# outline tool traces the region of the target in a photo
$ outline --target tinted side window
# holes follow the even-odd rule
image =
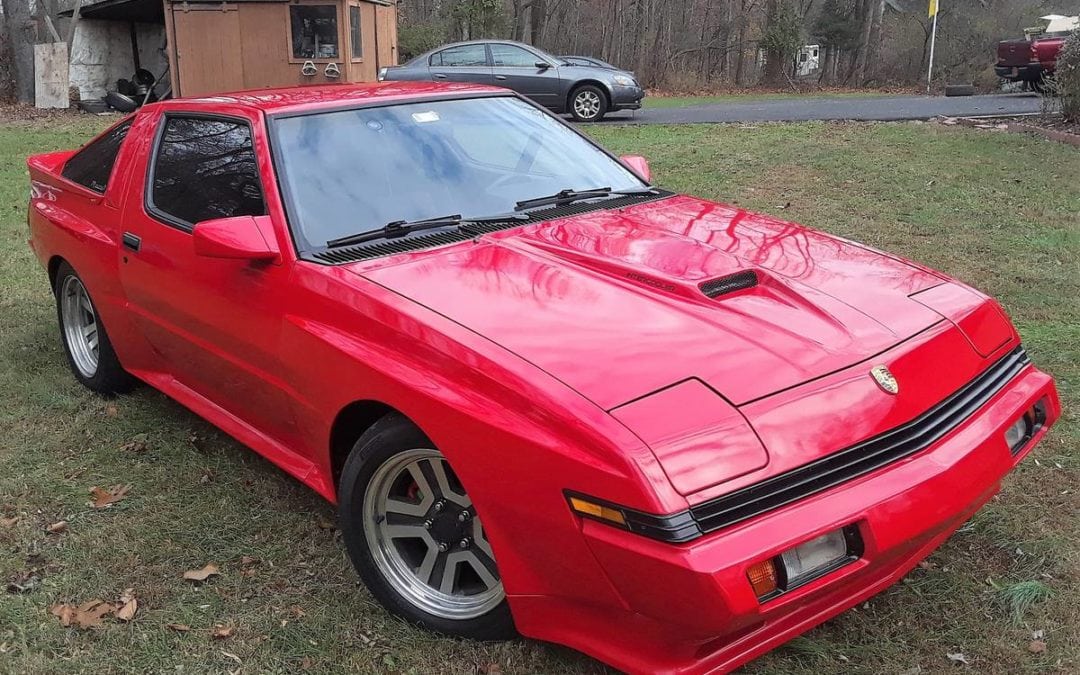
[[[527,67],[534,68],[536,63],[541,59],[525,50],[515,46],[500,44],[490,44],[494,66],[511,67]]]
[[[431,66],[458,67],[485,66],[487,61],[484,45],[466,45],[447,49],[432,55],[430,62]]]
[[[67,161],[61,173],[63,177],[100,193],[104,193],[119,150],[131,126],[131,122],[127,121],[119,125],[103,136],[83,148]]]
[[[265,215],[266,210],[249,126],[245,122],[184,117],[166,118],[153,169],[151,205],[159,213],[186,224],[194,224],[207,219],[248,215]]]

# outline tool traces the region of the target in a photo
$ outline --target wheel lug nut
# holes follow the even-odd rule
[[[429,519],[424,522],[424,525],[425,529],[430,529],[433,525],[433,521]]]
[[[444,502],[443,501],[439,501],[434,504],[434,508],[436,512],[440,512],[443,510],[444,506]]]
[[[447,551],[449,547],[447,543],[443,542],[439,544],[438,548],[440,552],[445,552]]]
[[[463,539],[459,542],[459,547],[462,549],[468,549],[471,544],[470,540],[467,538]]]
[[[464,511],[459,514],[458,519],[460,522],[464,522],[468,520],[470,518],[470,514],[468,511]]]

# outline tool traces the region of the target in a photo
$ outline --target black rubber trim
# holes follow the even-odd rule
[[[703,533],[712,532],[805,498],[914,454],[928,447],[950,432],[979,409],[1031,362],[1022,347],[1018,347],[957,392],[913,421],[858,444],[772,478],[696,506],[690,511]]]
[[[588,500],[620,511],[627,520],[627,530],[665,542],[683,543],[779,508],[876,470],[926,449],[956,428],[983,406],[1031,362],[1023,348],[1019,346],[949,397],[912,421],[855,445],[774,477],[698,505],[686,511],[662,516],[639,512],[586,495],[578,495]]]
[[[657,189],[655,194],[633,195],[604,199],[529,211],[527,219],[510,219],[500,222],[470,223],[465,221],[457,231],[426,233],[394,239],[382,239],[353,246],[331,249],[325,248],[307,253],[301,257],[314,262],[335,265],[436,247],[469,240],[484,234],[600,210],[621,208],[663,199],[673,196],[673,192]]]

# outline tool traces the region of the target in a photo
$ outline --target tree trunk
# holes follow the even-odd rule
[[[533,0],[530,10],[530,44],[538,48],[542,48],[543,31],[546,19],[546,0]]]
[[[784,54],[779,49],[771,48],[766,51],[766,61],[763,80],[766,84],[777,85],[781,83],[783,79],[785,62]],[[774,28],[776,23],[779,19],[780,4],[779,0],[767,0],[766,11],[767,30]]]
[[[24,103],[33,102],[35,86],[34,79],[34,51],[35,33],[28,0],[0,0],[3,11],[3,26],[7,53],[2,55],[13,80],[12,91],[17,102]]]

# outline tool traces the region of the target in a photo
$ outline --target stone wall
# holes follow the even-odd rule
[[[72,44],[70,59],[70,82],[72,87],[77,88],[81,100],[104,98],[106,90],[115,90],[119,78],[132,79],[135,69],[131,45],[129,24],[125,22],[82,19],[78,22]],[[141,67],[159,77],[168,65],[165,50],[165,30],[163,25],[139,23],[136,27]],[[166,79],[158,91],[168,83]]]

